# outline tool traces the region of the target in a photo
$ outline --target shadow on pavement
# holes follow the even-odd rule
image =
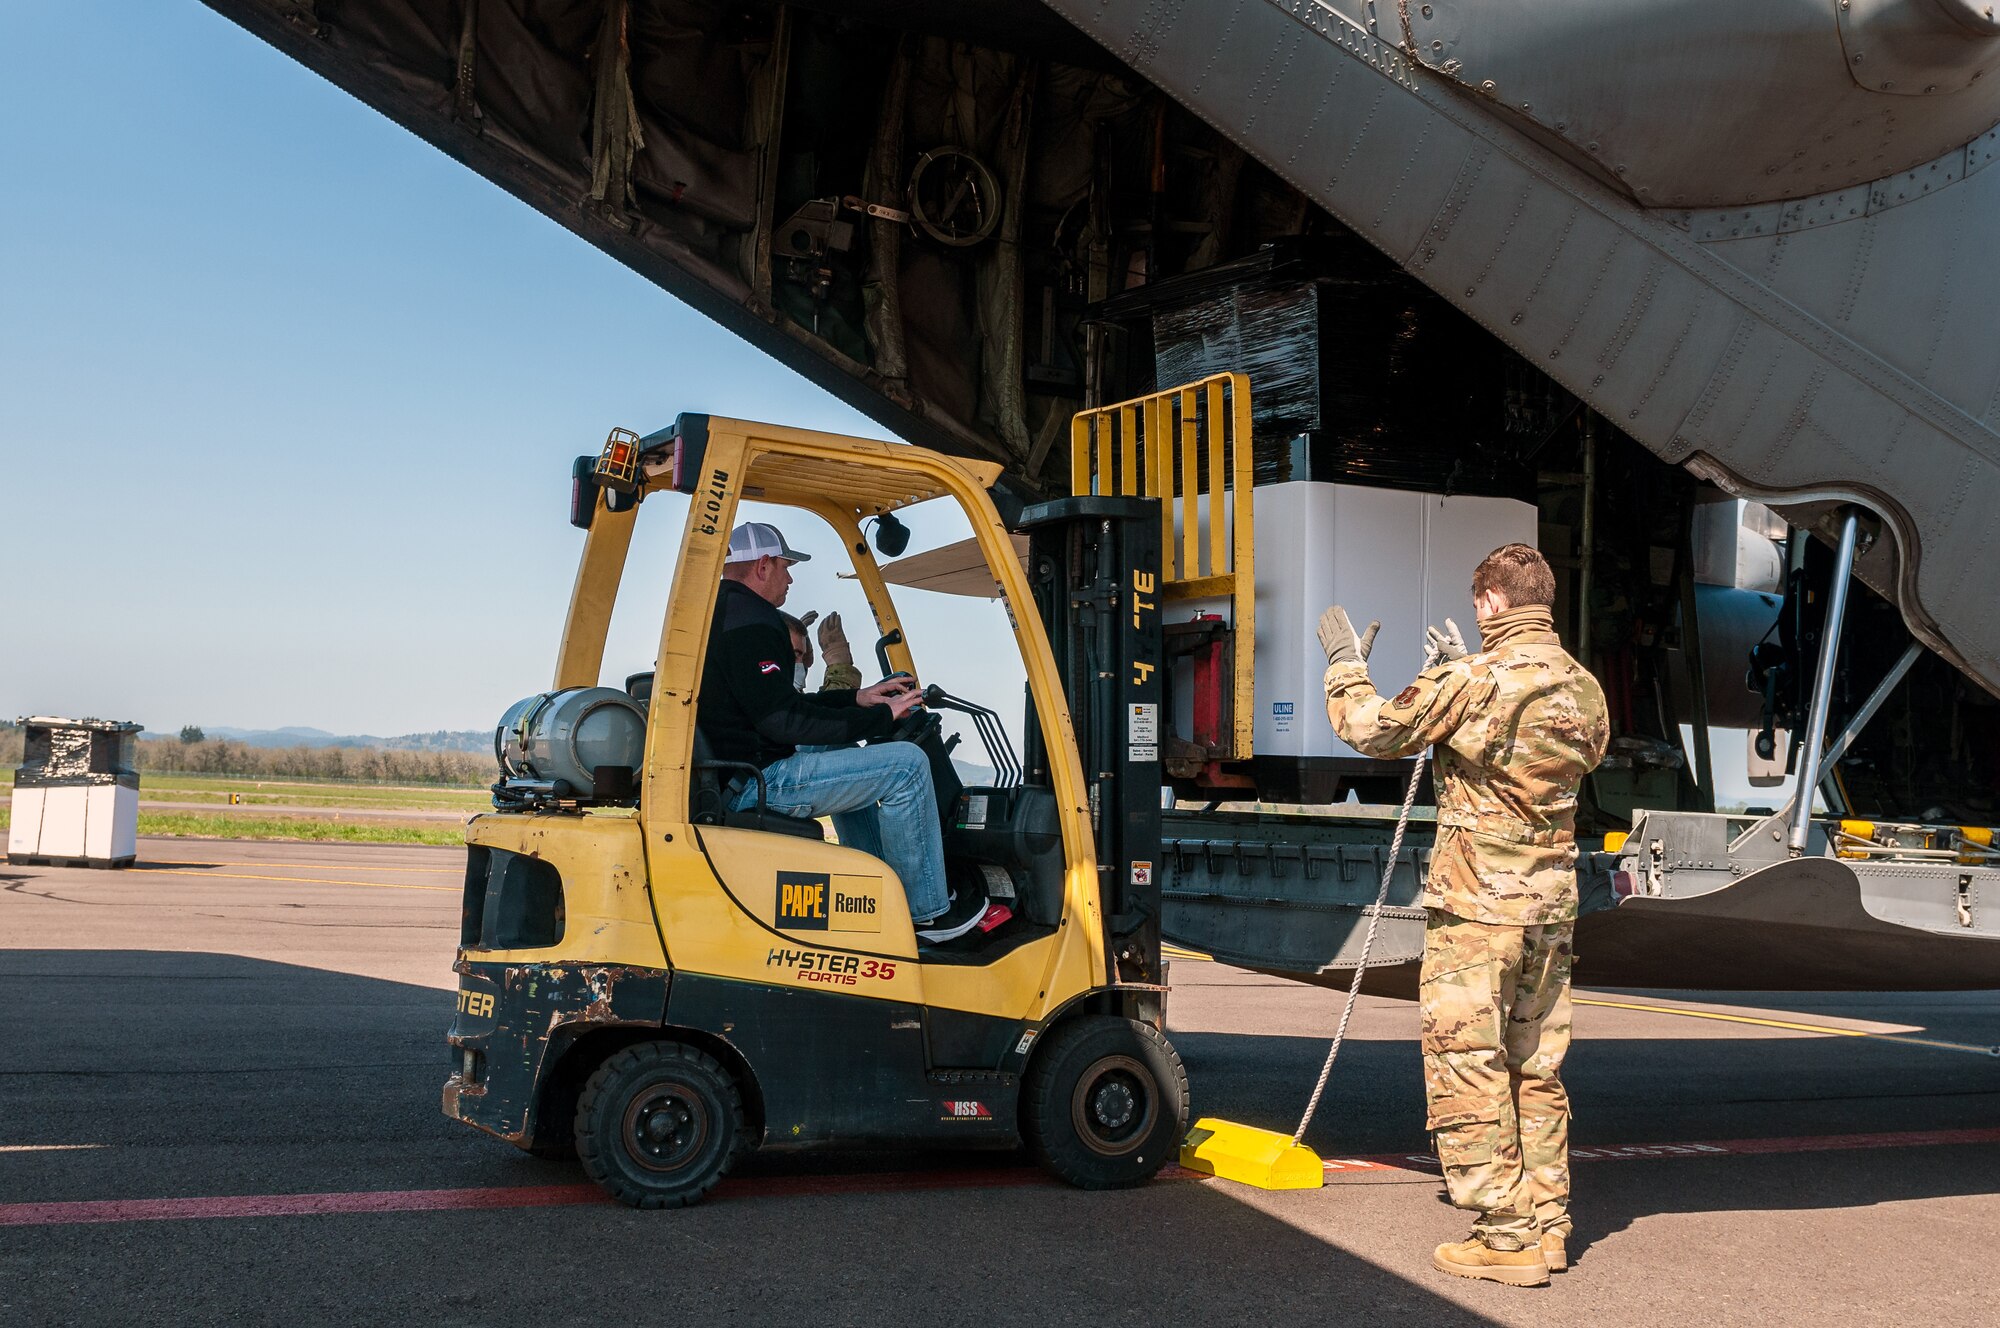
[[[0,1247],[1,1305],[30,1322],[65,1321],[87,1302],[102,1319],[370,1320],[420,1314],[428,1323],[475,1323],[595,1305],[622,1317],[651,1304],[665,1320],[839,1323],[1274,1321],[1355,1316],[1386,1324],[1484,1324],[1490,1320],[1212,1186],[1171,1182],[1098,1195],[1040,1183],[757,1196],[776,1178],[841,1172],[993,1169],[999,1182],[1024,1179],[1017,1155],[756,1155],[744,1169],[767,1182],[692,1210],[641,1214],[605,1201],[567,1207],[14,1227]],[[0,1145],[85,1145],[80,1149],[0,1153],[0,1202],[566,1184],[582,1179],[575,1167],[538,1161],[447,1120],[438,1111],[451,992],[205,952],[0,950],[0,994],[12,1032],[0,1074]]]
[[[890,1323],[1034,1318],[1052,1324],[1126,1318],[1261,1321],[1323,1316],[1417,1323],[1484,1323],[1436,1293],[1265,1211],[1249,1192],[1185,1182],[1108,1195],[1026,1184],[1018,1155],[881,1152],[753,1155],[741,1172],[759,1183],[687,1213],[639,1214],[608,1203],[559,1208],[15,1228],[0,1246],[0,1279],[28,1289],[0,1302],[54,1319],[81,1287],[114,1314],[271,1317],[274,1276],[285,1279],[283,1313],[366,1319],[420,1310],[431,1323],[466,1322],[671,1291],[672,1316]],[[0,951],[0,997],[9,1028],[0,1074],[0,1145],[88,1145],[77,1150],[0,1152],[0,1202],[568,1184],[581,1179],[574,1166],[537,1161],[444,1119],[436,1103],[446,1071],[450,992],[219,954],[122,950]],[[1580,1039],[1569,1066],[1579,1146],[1958,1128],[1992,1124],[2000,1062],[1867,1039],[1766,1037],[1726,1025],[1716,1037]],[[1837,1208],[1992,1191],[2000,1150],[1927,1148],[1577,1165],[1577,1252],[1656,1213]],[[1425,1151],[1419,1065],[1414,1041],[1357,1040],[1347,1045],[1309,1141],[1326,1156]],[[1176,1032],[1201,1113],[1289,1129],[1325,1053],[1319,1038]],[[771,1194],[785,1178],[994,1171],[994,1185]]]
[[[1713,1035],[1658,1039],[1581,1038],[1574,1044],[1564,1076],[1572,1094],[1576,1148],[1990,1128],[2000,1105],[2000,1060],[1873,1039],[1758,1036],[1754,1026],[1718,1024]],[[1897,1148],[1644,1161],[1579,1159],[1574,1165],[1575,1252],[1648,1216],[1677,1212],[1847,1208],[2000,1190],[2000,1146]],[[1326,1157],[1428,1153],[1419,1049],[1413,1039],[1347,1042],[1306,1142]],[[1290,1132],[1327,1052],[1321,1038],[1172,1032],[1195,1091],[1194,1111]],[[1441,1182],[1432,1187],[1439,1204],[1447,1204]]]

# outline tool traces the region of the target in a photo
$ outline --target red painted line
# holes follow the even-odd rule
[[[552,1206],[604,1200],[604,1192],[594,1185],[574,1184],[561,1186],[352,1192],[8,1204],[0,1206],[0,1227],[210,1218],[228,1218]]]
[[[588,1183],[554,1186],[351,1192],[0,1204],[0,1227],[149,1221],[560,1206],[612,1202],[599,1187]],[[729,1180],[710,1197],[710,1203],[737,1199],[907,1192],[960,1188],[989,1188],[1053,1184],[1046,1174],[1031,1166],[987,1170],[754,1177]]]
[[[462,1211],[611,1203],[597,1186],[579,1183],[549,1186],[376,1191],[0,1204],[0,1227],[427,1211]],[[1053,1185],[1040,1169],[1020,1166],[919,1172],[747,1177],[724,1182],[709,1202],[745,1199],[916,1192],[950,1189]],[[1572,1148],[1572,1161],[1653,1160],[2000,1143],[2000,1128],[1967,1129]],[[1436,1174],[1436,1160],[1425,1153],[1327,1159],[1325,1166],[1330,1181],[1378,1173]],[[1160,1181],[1207,1180],[1206,1176],[1171,1165],[1160,1172]]]

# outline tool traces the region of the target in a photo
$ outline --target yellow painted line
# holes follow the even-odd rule
[[[1167,957],[1180,959],[1202,961],[1212,961],[1213,957],[1207,954],[1170,944],[1162,944],[1162,953]]]
[[[1703,1010],[1575,997],[1574,1004],[1713,1020],[1828,1036],[1864,1038],[1988,1056],[2000,1056],[2000,1048],[1942,1041],[1901,1034],[1887,1034],[1820,1024],[1814,1024]]]
[[[294,877],[164,868],[133,868],[123,869],[130,873],[161,874],[174,874],[204,878],[220,878],[271,881],[299,884],[334,885],[458,893],[460,888],[456,887],[373,881]]]
[[[1816,1024],[1809,1024],[1744,1015],[1647,1004],[1622,1002],[1576,997],[1575,1004],[1699,1018],[1827,1035],[1865,1037],[1886,1036],[1863,1031]]]
[[[353,864],[327,865],[296,862],[238,862],[210,864],[201,859],[168,859],[147,857],[144,861],[189,866],[219,866],[273,868],[288,868],[298,870],[356,870],[405,873],[410,874],[435,874],[462,875],[463,868],[425,868],[357,865]]]

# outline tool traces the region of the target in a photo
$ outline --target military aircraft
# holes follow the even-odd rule
[[[1592,825],[1632,827],[1625,842],[1593,857],[1579,977],[1596,983],[1747,988],[2000,986],[2000,873],[1990,845],[2000,773],[2000,615],[1987,578],[2000,559],[2000,436],[2000,268],[1983,257],[2000,198],[2000,20],[1983,0],[1248,0],[991,0],[957,6],[890,0],[207,0],[211,6],[913,442],[996,462],[1028,493],[1066,489],[1074,415],[1223,370],[1250,375],[1256,484],[1331,484],[1522,502],[1561,578],[1558,624],[1608,686],[1619,745],[1586,792]],[[1275,867],[1296,826],[1245,813],[1226,830],[1186,828],[1166,903],[1169,935],[1236,961],[1310,977],[1341,973],[1372,889],[1336,852],[1328,872]],[[1221,787],[1303,805],[1378,794],[1397,773],[1284,753],[1217,765]],[[1752,729],[1751,765],[1793,789],[1789,806],[1718,815],[1709,728]],[[1378,958],[1408,969],[1408,935]]]

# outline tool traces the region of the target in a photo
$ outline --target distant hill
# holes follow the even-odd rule
[[[953,758],[951,762],[962,783],[975,787],[985,787],[993,785],[995,780],[995,773],[990,767],[970,763]]]
[[[492,730],[449,731],[442,730],[385,737],[370,735],[339,735],[315,728],[294,726],[269,730],[249,730],[218,726],[203,726],[204,735],[211,739],[228,739],[251,747],[282,748],[300,747],[319,748],[329,747],[407,751],[489,752],[493,739]]]

